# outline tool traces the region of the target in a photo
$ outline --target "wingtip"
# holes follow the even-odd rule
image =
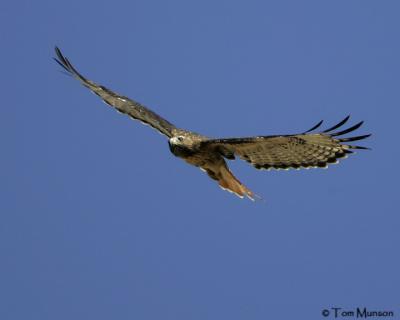
[[[371,135],[372,134],[367,134],[366,135],[356,136],[347,138],[343,138],[337,140],[340,142],[348,142],[361,140],[369,138]]]
[[[360,121],[360,122],[345,130],[338,132],[337,132],[330,134],[332,137],[337,136],[343,135],[351,132],[356,130],[362,126],[364,122],[365,121]]]
[[[319,122],[310,129],[304,132],[303,134],[309,133],[310,132],[316,129],[321,126],[324,121],[325,120],[320,120]]]
[[[323,133],[327,133],[332,131],[342,126],[343,125],[349,120],[350,116],[349,114],[347,117],[346,117],[338,123],[335,125],[323,131]]]
[[[86,82],[87,81],[85,77],[76,70],[75,68],[68,59],[68,58],[65,57],[57,45],[56,47],[55,45],[54,49],[57,57],[54,57],[54,60],[60,65],[68,72],[73,76],[84,82]]]
[[[62,53],[58,46],[56,45],[54,48],[56,55],[62,62],[63,60],[64,62],[65,58]]]
[[[53,57],[54,60],[61,66],[68,71],[71,72],[71,71],[68,64],[66,59],[61,52],[61,50],[57,47],[59,46],[55,46],[54,50],[55,50],[56,57]]]
[[[368,151],[372,150],[371,148],[362,146],[357,146],[349,145],[350,148],[353,149],[366,150],[370,150]]]

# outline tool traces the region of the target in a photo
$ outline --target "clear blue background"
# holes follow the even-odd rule
[[[335,307],[393,310],[399,317],[400,282],[398,189],[400,76],[400,3],[396,1],[182,1],[141,0],[137,1],[3,1],[0,5],[1,50],[0,183],[0,319],[316,319],[322,319],[321,309]],[[169,154],[166,138],[105,106],[96,96],[62,73],[52,59],[54,45],[58,45],[84,75],[148,106],[178,126],[216,137],[298,133],[324,118],[331,126],[351,113],[353,122],[366,120],[359,134],[374,133],[364,144],[374,150],[362,151],[327,170],[281,171],[274,172],[258,171],[240,161],[230,162],[233,172],[250,188],[264,197],[266,202],[253,203],[223,191],[203,173]]]

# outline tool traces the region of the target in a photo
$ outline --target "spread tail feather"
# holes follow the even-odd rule
[[[255,194],[240,182],[231,172],[228,167],[224,165],[220,169],[220,175],[218,176],[218,180],[219,186],[223,189],[233,193],[242,198],[245,196],[254,201],[256,197],[257,198],[261,198]]]

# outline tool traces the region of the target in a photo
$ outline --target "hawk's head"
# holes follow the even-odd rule
[[[175,136],[169,139],[169,146],[170,150],[174,155],[178,157],[185,158],[190,156],[194,154],[195,152],[192,147],[193,143],[192,139],[189,137],[182,135],[178,135],[180,136]]]
[[[188,140],[184,137],[186,136],[181,135],[180,136],[176,136],[169,139],[169,143],[173,145],[183,145],[185,144],[185,140]]]

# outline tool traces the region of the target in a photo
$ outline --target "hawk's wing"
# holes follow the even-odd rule
[[[345,119],[336,125],[320,133],[313,134],[308,133],[322,125],[322,121],[311,129],[301,134],[289,135],[265,136],[241,138],[206,140],[201,143],[201,147],[208,147],[215,148],[228,158],[235,154],[244,160],[250,163],[257,169],[285,169],[294,168],[325,167],[330,163],[336,163],[338,158],[342,158],[353,151],[349,149],[369,149],[364,147],[343,144],[343,142],[349,142],[364,139],[371,135],[365,135],[346,138],[335,138],[358,129],[363,123],[363,121],[345,130],[338,132],[330,133],[344,124],[350,117],[346,117]]]
[[[103,86],[97,84],[81,75],[72,65],[66,57],[64,57],[59,48],[55,47],[55,51],[58,58],[54,58],[66,71],[81,82],[84,86],[88,88],[102,99],[108,104],[117,110],[130,116],[131,118],[139,120],[151,126],[166,136],[171,137],[176,127],[166,120],[147,108],[135,101],[112,91]]]

